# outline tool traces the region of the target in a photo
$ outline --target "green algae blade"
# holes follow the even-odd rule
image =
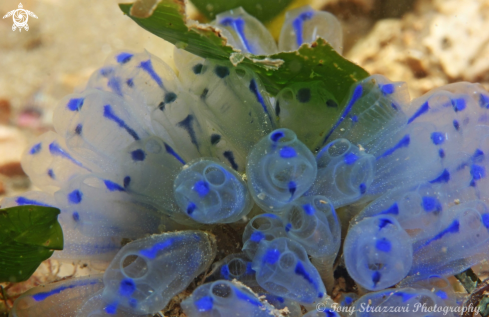
[[[57,218],[61,210],[55,208],[38,206],[18,206],[0,210],[0,282],[18,282],[27,280],[35,271],[41,262],[49,258],[55,250],[63,250],[63,232]]]
[[[257,56],[250,54],[242,54],[229,45],[218,29],[206,24],[199,24],[193,21],[187,21],[185,13],[185,4],[183,0],[140,0],[133,4],[119,4],[121,10],[143,28],[183,49],[204,58],[230,62],[248,67],[258,74],[268,92],[272,95],[276,95],[279,91],[288,86],[297,83],[320,82],[332,97],[336,103],[342,105],[348,96],[350,86],[369,75],[364,69],[342,57],[325,40],[319,39],[310,45],[306,44],[302,45],[298,51],[290,52],[283,52],[268,56]],[[331,121],[325,123],[333,125]]]

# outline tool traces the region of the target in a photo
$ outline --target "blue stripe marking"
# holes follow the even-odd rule
[[[299,48],[303,43],[303,22],[304,22],[311,19],[313,15],[313,12],[309,11],[301,13],[297,18],[295,18],[292,23],[292,26],[296,35],[296,43]]]
[[[361,84],[358,84],[355,88],[351,98],[347,106],[344,110],[338,121],[337,121],[333,127],[326,136],[322,144],[324,145],[328,139],[332,134],[334,131],[342,122],[348,115],[356,101],[361,97],[363,92],[363,88]]]
[[[248,52],[253,54],[254,52],[251,47],[251,46],[246,37],[245,34],[244,30],[245,22],[242,18],[237,18],[235,19],[231,17],[227,17],[220,21],[221,25],[233,28],[238,35],[239,38],[242,43],[245,47]]]
[[[259,300],[248,295],[236,288],[235,287],[234,292],[235,294],[238,299],[245,301],[255,306],[260,307],[262,306],[261,302]]]
[[[317,291],[317,284],[305,269],[301,261],[299,259],[296,265],[295,270],[294,272],[298,275],[301,276],[308,282],[314,286]]]
[[[161,251],[171,246],[176,242],[177,242],[183,239],[181,238],[171,238],[167,240],[162,242],[157,243],[151,247],[140,251],[140,254],[150,259],[154,259],[159,251]]]
[[[188,134],[191,140],[191,143],[195,145],[199,151],[199,145],[197,141],[196,134],[193,125],[194,121],[194,117],[193,116],[189,114],[186,118],[178,123],[177,122],[177,126],[185,130]]]
[[[121,186],[116,183],[109,180],[104,180],[104,183],[106,187],[109,191],[125,191],[125,188]]]
[[[268,110],[266,107],[264,100],[258,89],[255,79],[252,79],[250,82],[249,89],[252,91],[255,96],[257,100],[261,105],[264,111],[267,115],[268,116],[270,121],[273,123],[272,119]]]
[[[155,71],[152,65],[151,59],[140,63],[140,68],[141,68],[148,73],[153,80],[158,84],[158,86],[164,89],[163,83],[161,78],[159,76]]]
[[[26,198],[26,197],[19,196],[15,201],[19,206],[26,205],[35,205],[47,207],[53,207],[53,206],[43,203],[42,202]]]
[[[123,95],[121,85],[121,79],[117,77],[111,77],[108,81],[107,86],[115,93],[120,96],[122,96]]]
[[[111,106],[109,105],[105,105],[104,108],[104,114],[103,112],[104,117],[110,120],[115,122],[120,127],[124,129],[136,140],[140,140],[140,139],[137,133],[131,128],[121,119],[115,115]]]
[[[238,164],[236,163],[234,155],[232,151],[225,151],[223,154],[224,157],[228,160],[231,165],[232,168],[237,171],[238,169]]]
[[[397,215],[399,214],[399,210],[398,205],[399,204],[395,203],[388,208],[389,209],[384,210],[377,214],[380,214],[378,215],[385,214],[390,214]]]
[[[425,102],[425,103],[421,105],[421,106],[413,115],[408,121],[407,124],[409,124],[415,120],[417,118],[428,111],[430,109],[428,101]]]
[[[381,158],[387,157],[387,156],[391,155],[397,150],[404,147],[408,147],[410,143],[410,138],[408,134],[407,134],[395,145],[391,148],[386,150],[383,154],[376,158],[377,160]]]
[[[459,231],[459,227],[460,225],[458,220],[456,218],[447,228],[443,230],[432,238],[426,241],[421,247],[422,247],[426,246],[432,242],[433,242],[442,238],[446,235],[452,233],[458,233]]]
[[[89,171],[91,170],[85,167],[84,167],[82,163],[76,160],[68,153],[62,148],[54,141],[49,146],[49,150],[51,154],[60,156],[67,159],[71,161],[75,164],[85,169]]]
[[[480,107],[488,109],[489,107],[489,96],[482,94],[480,94],[479,103]]]
[[[89,281],[85,282],[80,282],[78,283],[65,286],[61,286],[52,290],[48,292],[43,292],[32,295],[32,297],[36,302],[42,301],[49,297],[53,295],[58,294],[65,290],[88,285],[93,285],[99,283],[96,281]]]
[[[180,162],[185,165],[186,164],[184,160],[173,150],[174,149],[167,144],[165,142],[164,144],[166,152],[173,156]]]

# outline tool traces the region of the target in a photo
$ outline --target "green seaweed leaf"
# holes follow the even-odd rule
[[[286,8],[294,0],[269,0],[265,1],[261,0],[191,0],[191,1],[201,13],[211,20],[215,19],[215,15],[241,6],[247,12],[263,22],[267,22],[271,20]]]
[[[63,250],[63,234],[62,229],[57,220],[60,210],[52,207],[32,206],[18,206],[0,210],[0,282],[18,282],[26,280],[33,274],[41,262],[49,258],[55,250]]]
[[[143,28],[160,37],[196,55],[206,58],[230,62],[251,68],[260,78],[270,94],[275,95],[282,89],[292,84],[320,81],[326,89],[333,97],[336,103],[340,104],[347,98],[351,85],[369,75],[364,69],[340,56],[324,39],[319,39],[311,45],[303,44],[298,51],[290,52],[283,52],[268,56],[257,56],[250,54],[243,54],[229,46],[219,30],[209,25],[192,22],[187,24],[185,13],[185,4],[183,0],[161,0],[160,2],[152,0],[140,0],[134,4],[119,4],[121,10]]]

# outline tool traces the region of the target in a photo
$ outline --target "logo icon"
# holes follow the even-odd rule
[[[23,5],[19,2],[18,9],[8,12],[3,18],[4,19],[8,17],[13,16],[13,20],[14,24],[13,23],[12,30],[14,31],[18,28],[20,33],[23,27],[27,32],[29,29],[29,27],[27,23],[28,21],[28,16],[31,16],[37,19],[38,18],[33,12],[23,9]]]

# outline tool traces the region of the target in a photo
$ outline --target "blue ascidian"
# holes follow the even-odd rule
[[[252,317],[265,317],[272,316],[278,312],[270,305],[261,301],[256,295],[244,286],[223,280],[219,280],[212,283],[207,283],[198,287],[189,298],[186,299],[180,304],[187,317],[201,317],[214,316],[239,317],[243,316]]]
[[[293,201],[298,198],[309,189],[316,177],[317,169],[316,163],[311,152],[302,142],[298,140],[294,132],[288,129],[277,129],[257,143],[249,155],[246,172],[248,180],[248,187],[256,203],[265,210],[271,212],[278,212],[284,209]]]
[[[107,314],[120,310],[137,314],[144,314],[155,313],[165,307],[172,297],[184,290],[194,278],[208,268],[214,259],[216,252],[215,238],[209,234],[198,231],[183,231],[174,233],[167,233],[152,236],[132,242],[124,246],[111,263],[104,275],[104,288],[101,298],[103,302],[107,304],[104,309]]]
[[[244,182],[237,173],[228,167],[212,160],[202,159],[187,165],[178,175],[174,183],[174,188],[175,198],[183,214],[200,223],[226,223],[235,222],[247,214],[251,209],[253,205],[253,201]]]
[[[257,252],[253,259],[253,269],[256,273],[256,279],[259,285],[269,293],[296,301],[302,304],[312,304],[320,301],[326,296],[326,290],[319,274],[309,260],[306,252],[300,244],[288,238],[277,238],[271,241],[267,241],[263,240],[260,244]]]
[[[257,215],[249,221],[244,230],[242,239],[243,245],[243,252],[251,259],[253,259],[258,249],[259,245],[262,240],[271,241],[277,238],[287,236],[283,221],[278,215],[267,213],[265,214]]]
[[[407,274],[411,268],[413,257],[413,250],[410,237],[393,217],[386,215],[382,215],[374,217],[367,218],[350,228],[344,243],[344,257],[347,270],[351,277],[359,284],[363,287],[369,290],[380,290],[394,285],[403,279]]]
[[[287,236],[293,240],[300,243],[311,257],[313,264],[317,269],[328,289],[331,291],[334,285],[333,269],[333,265],[341,243],[341,226],[339,222],[335,211],[332,205],[326,197],[320,196],[305,196],[294,201],[292,208],[285,212],[283,216]]]
[[[16,317],[50,317],[54,316],[63,317],[69,317],[76,316],[84,302],[90,298],[95,293],[101,290],[104,286],[101,275],[96,275],[89,277],[82,277],[70,279],[54,283],[44,286],[39,286],[31,289],[22,295],[14,302],[14,306],[11,312],[11,316]]]

